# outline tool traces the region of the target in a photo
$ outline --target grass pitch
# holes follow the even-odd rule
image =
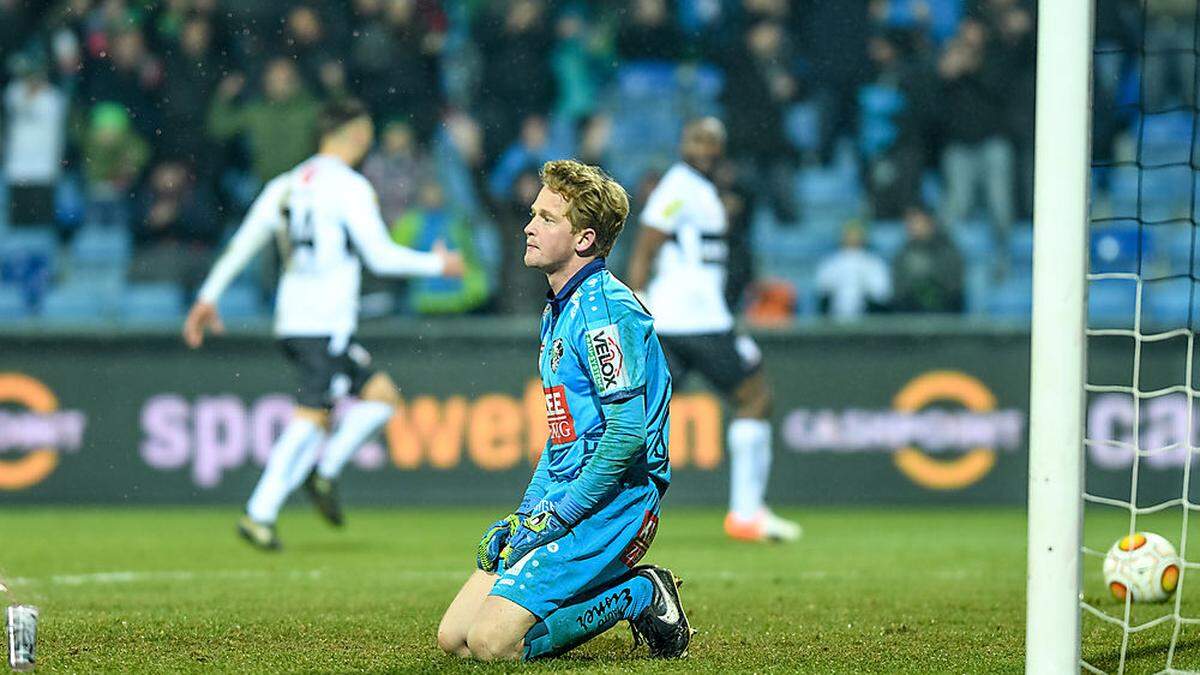
[[[1017,672],[1023,669],[1025,554],[1025,513],[1015,509],[820,509],[787,511],[805,524],[806,536],[795,545],[765,546],[729,542],[721,533],[721,511],[672,508],[668,505],[648,561],[668,566],[685,579],[684,600],[694,626],[700,629],[687,660],[666,663],[630,653],[631,639],[623,624],[565,657],[531,665],[466,663],[439,653],[434,636],[439,616],[470,571],[476,537],[497,515],[490,510],[350,509],[345,531],[330,530],[305,508],[292,507],[280,518],[283,554],[257,553],[233,536],[235,509],[5,509],[0,520],[0,571],[12,591],[0,600],[35,603],[41,607],[38,647],[39,672],[318,671],[425,672],[599,671],[614,672]],[[1135,634],[1126,672],[1155,672],[1164,666],[1170,625]],[[1084,656],[1107,670],[1117,669],[1121,631],[1086,619]],[[1128,524],[1115,512],[1088,514],[1088,544],[1105,549]],[[1117,614],[1122,605],[1105,599],[1098,560],[1087,559],[1087,596]],[[1175,666],[1200,668],[1200,643],[1185,628]],[[1178,521],[1164,516],[1144,524],[1178,543]],[[1135,618],[1142,621],[1171,610],[1171,605],[1137,608]],[[1185,608],[1200,605],[1185,583]]]

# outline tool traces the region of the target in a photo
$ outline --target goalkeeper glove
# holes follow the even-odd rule
[[[515,531],[508,537],[507,543],[499,555],[504,570],[508,568],[534,549],[547,544],[558,539],[568,532],[570,525],[557,513],[556,504],[544,499],[535,506],[530,515],[519,517],[519,524]]]
[[[476,564],[479,569],[486,572],[496,572],[499,565],[501,551],[511,536],[519,526],[521,514],[512,514],[492,524],[484,534],[477,547],[476,558]]]

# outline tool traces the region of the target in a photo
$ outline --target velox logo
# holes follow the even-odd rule
[[[574,421],[567,403],[565,389],[563,385],[543,389],[546,401],[547,419],[552,441],[555,445],[575,441],[577,437],[574,426]]]
[[[615,323],[587,332],[587,340],[589,365],[601,397],[621,390],[629,385],[628,371],[624,364],[624,356],[621,348],[618,331]]]

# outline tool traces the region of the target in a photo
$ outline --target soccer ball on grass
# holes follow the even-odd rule
[[[1139,532],[1123,537],[1112,546],[1105,557],[1103,568],[1105,582],[1116,599],[1123,601],[1131,593],[1133,602],[1159,602],[1167,600],[1176,590],[1180,573],[1180,561],[1173,545],[1162,536],[1149,532]]]

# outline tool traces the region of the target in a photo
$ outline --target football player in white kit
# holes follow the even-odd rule
[[[369,354],[352,340],[357,324],[362,263],[376,274],[414,276],[462,276],[463,258],[439,245],[431,252],[419,252],[393,243],[387,233],[373,188],[354,168],[371,148],[374,134],[373,123],[365,107],[353,99],[327,104],[318,121],[319,153],[267,183],[204,283],[182,329],[185,340],[192,349],[201,346],[206,329],[224,331],[216,308],[220,295],[263,246],[277,237],[284,266],[277,290],[274,331],[285,355],[299,370],[294,417],[279,437],[237,528],[242,537],[260,549],[280,548],[274,523],[287,496],[303,481],[322,515],[336,526],[343,522],[333,482],[352,455],[388,421],[400,399],[397,388],[386,372],[371,370]],[[348,395],[358,397],[327,441],[330,413],[335,399]],[[324,442],[326,447],[320,462],[316,462],[318,449]]]
[[[764,504],[771,460],[771,389],[762,371],[761,351],[749,336],[735,332],[734,320],[725,300],[727,214],[711,176],[724,150],[725,128],[717,118],[705,117],[686,124],[681,143],[681,158],[664,175],[648,199],[640,218],[641,225],[626,280],[649,305],[675,381],[680,382],[694,368],[730,401],[735,409],[727,433],[731,472],[730,508],[724,524],[727,534],[735,539],[755,541],[791,541],[800,537],[801,527],[776,515]]]

